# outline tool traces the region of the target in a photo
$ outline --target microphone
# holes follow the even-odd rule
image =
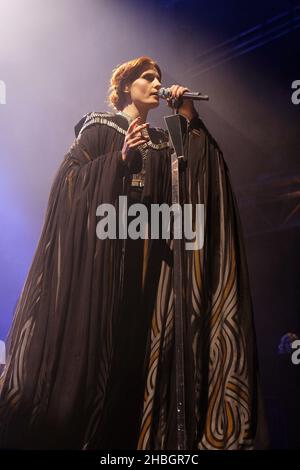
[[[208,95],[204,95],[199,92],[191,92],[185,91],[180,97],[180,99],[185,100],[185,99],[196,100],[209,100],[209,96]],[[172,98],[172,93],[170,89],[171,88],[163,88],[163,87],[158,90],[158,94],[159,98],[165,99],[169,99]]]

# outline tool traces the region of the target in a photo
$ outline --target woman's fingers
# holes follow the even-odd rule
[[[149,123],[145,123],[140,125],[139,125],[134,128],[133,131],[130,132],[135,132],[144,128],[148,127],[149,125]]]
[[[142,133],[143,129],[149,128],[149,123],[140,124],[140,117],[138,117],[132,121],[128,128],[126,133],[124,145],[122,151],[122,159],[126,161],[128,151],[135,148],[148,142],[150,138],[149,136],[144,136]]]
[[[170,88],[170,89],[172,93],[172,99],[177,98],[178,98],[186,91],[190,91],[189,88],[178,85],[172,85]]]
[[[145,124],[135,127],[131,132],[127,133],[126,137],[126,141],[133,138],[133,137],[137,136],[141,137],[141,131],[149,126],[149,123],[145,123]]]
[[[136,124],[138,124],[138,123],[140,120],[140,116],[139,116],[133,120],[130,124],[127,130],[127,133],[132,131]]]
[[[134,148],[138,147],[138,146],[143,144],[147,142],[147,141],[143,139],[141,140],[136,141],[138,142],[132,143],[131,142],[130,148]]]
[[[170,88],[170,89],[172,93],[172,97],[167,99],[167,105],[172,108],[173,108],[174,104],[173,101],[174,99],[178,99],[182,96],[185,91],[190,91],[190,89],[189,88],[178,85],[172,85]]]
[[[149,139],[149,137],[142,135],[144,134],[138,133],[140,134],[128,136],[125,140],[126,143],[128,144],[133,141],[136,141],[138,139],[145,139],[143,140],[148,141]]]
[[[130,135],[131,135],[140,131],[145,128],[149,126],[149,123],[144,123],[146,124],[143,124],[134,128],[130,133]]]
[[[126,161],[128,153],[130,149],[134,149],[140,145],[147,143],[150,138],[149,136],[146,137],[142,135],[142,130],[148,127],[149,123],[140,124],[140,117],[136,117],[131,123],[128,128],[126,133],[122,150],[122,157],[123,161]]]
[[[149,139],[149,135],[148,134],[146,135],[142,132],[144,131],[140,131],[136,133],[133,133],[129,136],[128,136],[127,140],[130,140],[138,137],[141,138]]]
[[[136,143],[136,142],[143,141],[141,142],[146,143],[148,139],[147,139],[142,136],[137,136],[133,138],[126,142],[130,146]]]
[[[148,122],[141,124],[139,124],[141,118],[138,116],[137,118],[132,121],[127,130],[127,134],[132,132],[138,129],[140,129],[144,127],[149,126],[149,124]]]
[[[186,87],[181,86],[177,91],[176,96],[178,98],[186,91],[191,91]]]

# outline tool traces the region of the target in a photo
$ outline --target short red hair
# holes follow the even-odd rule
[[[146,65],[150,68],[155,68],[159,75],[161,81],[161,70],[156,62],[151,58],[147,56],[142,56],[124,63],[117,66],[113,71],[110,81],[109,94],[108,101],[109,105],[117,109],[117,110],[121,110],[125,107],[126,101],[126,94],[124,91],[125,86],[129,85],[137,79]]]

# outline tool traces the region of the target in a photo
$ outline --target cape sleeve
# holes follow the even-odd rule
[[[53,182],[40,238],[30,269],[16,307],[8,339],[8,360],[5,368],[1,393],[1,402],[7,410],[8,420],[12,424],[5,434],[3,445],[8,444],[10,437],[15,444],[18,436],[12,436],[16,428],[20,429],[20,435],[26,435],[29,419],[24,419],[24,423],[17,421],[13,427],[14,419],[19,420],[16,410],[25,401],[32,404],[28,414],[34,411],[36,420],[45,409],[52,420],[72,421],[75,427],[77,420],[90,401],[100,373],[105,384],[112,352],[111,347],[112,324],[118,302],[121,254],[120,244],[112,240],[100,240],[96,233],[96,211],[99,204],[104,203],[114,204],[123,190],[123,178],[126,167],[121,158],[121,149],[125,135],[109,125],[93,123],[88,116],[83,127],[68,151],[58,170]],[[14,404],[10,407],[10,397],[14,390]],[[78,408],[79,396],[83,406]],[[7,424],[3,416],[3,430]],[[82,386],[86,392],[82,395]],[[60,390],[64,390],[63,398]]]
[[[191,264],[197,266],[192,272],[193,286],[187,296],[193,299],[193,317],[199,320],[204,315],[206,319],[204,329],[204,347],[200,341],[194,352],[195,375],[200,380],[203,364],[209,364],[206,378],[208,386],[208,413],[198,448],[214,448],[220,446],[226,447],[226,439],[231,440],[231,448],[247,448],[267,446],[268,434],[261,396],[258,371],[256,338],[246,253],[238,205],[232,186],[230,172],[218,143],[209,132],[201,119],[195,118],[189,122],[186,149],[188,156],[188,168],[185,181],[186,199],[193,204],[204,204],[204,243],[203,250],[193,252]],[[214,398],[219,392],[228,397],[232,390],[231,398],[226,398],[226,406],[221,412]],[[219,438],[219,444],[213,437],[221,422],[228,422],[232,423],[231,429],[227,427]],[[245,407],[243,414],[237,411],[241,406]],[[191,328],[191,338],[197,333]],[[204,362],[198,361],[201,356]]]
[[[216,141],[199,118],[189,121],[183,141],[185,161],[180,175],[181,203],[192,204],[193,223],[196,204],[204,204],[204,244],[202,249],[183,250],[184,328],[184,354],[187,443],[187,449],[247,449],[267,447],[268,435],[259,383],[255,332],[246,256],[237,202],[231,184],[230,175],[221,150]],[[162,344],[153,386],[150,381],[143,419],[143,434],[141,433],[140,448],[172,449],[176,443],[171,438],[176,435],[176,421],[167,415],[166,410],[175,409],[176,401],[175,373],[171,366],[174,349],[168,331],[163,322],[169,323],[168,315],[162,316],[161,325],[152,330],[149,365],[156,356],[156,344]],[[165,266],[160,279],[164,295],[160,296],[156,314],[167,311],[173,298],[172,284],[167,281]],[[157,421],[148,419],[153,405],[158,417]],[[172,280],[172,263],[169,276]],[[161,393],[153,390],[156,385]]]
[[[84,236],[89,234],[88,242],[95,241],[96,231],[92,232],[95,222],[87,227],[87,223],[95,219],[97,205],[104,202],[109,203],[114,203],[117,195],[122,193],[123,176],[126,172],[127,168],[121,157],[121,145],[123,137],[118,135],[105,126],[97,124],[89,124],[90,114],[83,119],[84,126],[75,130],[77,136],[63,160],[54,178],[50,192],[43,226],[40,238],[27,279],[17,305],[12,326],[8,339],[8,344],[19,335],[20,325],[23,325],[30,312],[29,306],[24,305],[24,300],[30,303],[33,277],[42,277],[46,275],[45,268],[51,262],[51,269],[54,269],[53,260],[54,251],[58,250],[57,243],[60,242],[60,254],[67,260],[66,256],[71,254],[67,246],[82,241]],[[59,291],[59,280],[54,273],[52,283],[54,288]],[[40,289],[42,283],[40,279]]]

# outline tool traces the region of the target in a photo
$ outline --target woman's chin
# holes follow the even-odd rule
[[[149,103],[149,107],[150,109],[157,108],[159,105],[160,104],[158,100],[156,101],[158,102],[155,102],[151,103],[151,106]]]

